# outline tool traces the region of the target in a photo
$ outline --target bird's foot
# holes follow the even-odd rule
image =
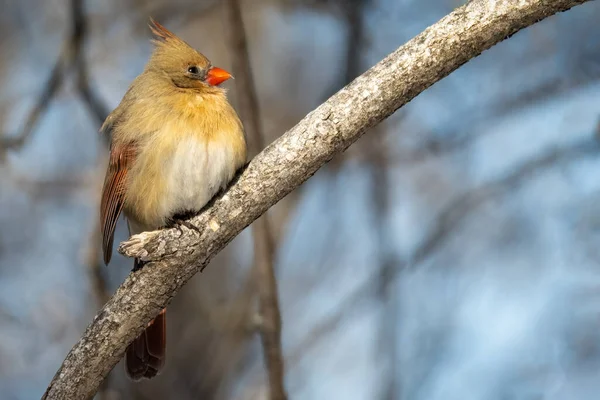
[[[134,272],[139,270],[142,269],[147,262],[140,260],[142,259],[136,258],[134,260],[134,266],[132,271]]]
[[[201,233],[201,230],[196,226],[186,220],[177,217],[173,217],[172,219],[171,217],[171,227],[175,227],[179,230],[182,235],[183,233],[183,229],[182,231],[181,226],[184,226],[189,229]]]

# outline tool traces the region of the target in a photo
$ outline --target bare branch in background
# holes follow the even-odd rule
[[[65,196],[72,196],[88,192],[92,186],[91,182],[93,178],[90,173],[86,172],[80,174],[76,174],[64,176],[57,179],[44,180],[36,179],[32,179],[15,171],[9,166],[4,172],[10,179],[13,184],[29,195],[33,199],[38,199],[50,196],[54,196],[58,197]]]
[[[77,88],[98,125],[103,123],[108,114],[108,108],[104,102],[94,93],[90,86],[84,52],[84,46],[86,41],[88,30],[88,22],[86,17],[84,0],[70,0],[70,21],[71,33],[69,39],[68,46],[71,50],[71,55],[68,63],[73,63],[77,73]],[[91,233],[88,253],[86,257],[86,262],[93,274],[93,284],[97,300],[101,306],[107,300],[109,295],[107,290],[104,275],[101,270],[101,258],[99,254],[101,241],[99,237],[100,233],[99,225],[97,223]],[[99,188],[103,179],[103,167],[96,171],[95,170],[93,180],[94,184],[91,188]],[[100,185],[98,185],[98,179],[100,179]]]
[[[36,103],[25,120],[25,125],[19,134],[13,137],[0,137],[0,162],[6,150],[17,150],[21,148],[32,134],[36,127],[38,121],[45,112],[64,81],[65,75],[69,66],[74,65],[78,76],[77,87],[84,101],[94,116],[97,122],[101,124],[108,114],[108,108],[90,87],[83,47],[87,30],[87,21],[85,17],[83,0],[70,0],[71,32],[64,42],[62,50]]]
[[[490,200],[502,196],[523,183],[528,179],[544,170],[568,161],[578,160],[587,156],[598,156],[600,152],[600,144],[594,136],[574,143],[564,148],[557,149],[528,161],[520,167],[498,180],[489,183],[468,192],[456,199],[440,213],[436,223],[431,232],[416,250],[412,254],[408,262],[409,267],[414,268],[437,250],[449,235],[458,226],[478,207]]]
[[[88,29],[88,23],[85,15],[84,0],[71,0],[71,41],[74,52],[72,61],[75,67],[77,75],[77,88],[82,98],[98,125],[102,124],[108,115],[109,111],[107,106],[92,89],[89,81],[88,70],[85,55],[85,41],[87,37]],[[106,135],[102,136],[107,140]]]
[[[312,349],[318,348],[321,344],[330,334],[336,330],[348,315],[360,309],[362,303],[369,305],[373,298],[379,295],[381,291],[381,271],[374,271],[372,275],[368,277],[355,289],[343,298],[332,314],[325,317],[314,326],[290,352],[287,363],[291,370],[304,359]],[[384,400],[390,392],[385,387]],[[396,276],[395,275],[388,277],[392,280],[396,280]],[[395,269],[391,272],[397,272],[399,269]]]
[[[365,30],[363,16],[367,6],[373,1],[371,0],[351,0],[346,2],[338,0],[313,0],[304,2],[315,7],[327,7],[334,10],[341,15],[345,23],[346,28],[345,49],[345,67],[344,72],[339,74],[339,78],[330,89],[328,95],[332,95],[340,89],[348,84],[363,72],[362,54],[366,43]],[[340,168],[348,154],[344,154],[333,159],[329,166],[334,171]]]
[[[395,399],[396,380],[398,376],[396,365],[397,356],[396,349],[396,325],[397,319],[396,300],[393,291],[396,274],[396,264],[392,258],[389,249],[388,231],[386,225],[386,216],[389,210],[388,170],[391,166],[389,150],[386,145],[386,133],[380,124],[372,129],[373,137],[356,145],[358,152],[364,159],[371,174],[372,186],[370,190],[372,207],[373,223],[377,238],[377,245],[373,268],[378,271],[377,289],[374,294],[383,307],[380,331],[381,340],[378,341],[380,362],[386,366],[385,375],[381,377],[383,392],[383,399]],[[363,51],[368,47],[364,19],[365,11],[372,4],[372,0],[352,0],[338,3],[346,22],[347,31],[346,46],[346,67],[343,86],[349,83],[360,74],[363,69]]]
[[[590,75],[578,80],[567,82],[558,78],[549,81],[528,91],[521,91],[501,102],[496,102],[489,111],[468,116],[471,125],[489,124],[490,120],[505,117],[521,109],[526,105],[556,96],[569,91],[577,90],[598,80],[598,75]],[[482,133],[476,129],[466,134],[462,132],[460,128],[449,129],[445,126],[443,132],[438,132],[425,140],[415,149],[403,153],[396,156],[394,162],[398,164],[407,165],[426,161],[432,158],[443,156],[462,149],[482,137]]]
[[[99,127],[104,121],[109,113],[108,107],[91,88],[85,54],[85,47],[88,31],[88,21],[86,17],[84,0],[70,0],[71,33],[72,61],[77,77],[77,89],[82,99]],[[100,308],[109,298],[110,294],[100,252],[101,244],[101,232],[99,219],[95,218],[88,242],[88,251],[86,262],[92,282],[96,302]],[[108,376],[102,384],[97,393],[98,400],[104,400],[111,384]],[[102,186],[104,165],[100,162],[101,168],[95,173],[98,178],[94,180],[97,184],[93,186],[99,190]],[[101,135],[105,145],[108,145],[109,137],[105,135]],[[99,193],[95,198],[100,198]]]
[[[345,296],[334,312],[315,324],[315,325],[307,334],[303,335],[303,339],[289,352],[288,365],[293,369],[309,354],[312,349],[318,348],[321,344],[330,334],[336,330],[348,315],[360,308],[362,302],[368,302],[377,293],[377,282],[379,278],[375,273],[374,276],[368,277],[357,289]]]
[[[392,400],[398,397],[395,390],[398,376],[396,342],[397,335],[396,328],[398,311],[397,306],[397,297],[394,291],[398,266],[390,251],[389,229],[387,227],[387,217],[390,208],[389,201],[389,168],[391,168],[388,157],[389,152],[385,142],[386,137],[385,132],[381,133],[366,144],[372,185],[370,192],[371,196],[373,221],[376,232],[376,267],[379,271],[376,295],[384,310],[381,314],[381,321],[379,347],[379,356],[386,368],[385,374],[382,378],[382,384],[384,392],[382,398]]]
[[[94,395],[102,381],[121,358],[127,346],[162,309],[185,283],[198,272],[239,233],[285,196],[304,182],[335,155],[343,151],[362,136],[365,131],[383,120],[427,88],[485,50],[522,29],[556,13],[586,2],[586,0],[522,0],[518,2],[490,2],[486,0],[474,0],[457,9],[395,51],[333,96],[256,156],[225,194],[216,199],[200,214],[189,221],[202,228],[200,232],[186,230],[170,229],[142,233],[121,244],[119,251],[126,256],[139,258],[148,263],[144,269],[131,273],[87,329],[78,343],[74,346],[57,372],[44,395],[43,399],[87,399]]]
[[[36,103],[25,120],[24,126],[19,134],[13,137],[0,137],[0,161],[3,161],[5,150],[17,150],[21,148],[34,130],[40,117],[42,116],[61,85],[64,77],[64,68],[68,62],[69,52],[69,45],[65,44],[52,70]]]
[[[271,400],[285,400],[287,397],[285,389],[284,363],[281,346],[281,316],[278,297],[277,282],[274,267],[274,246],[272,230],[267,213],[253,223],[254,253],[254,266],[258,293],[260,329],[264,361],[266,365]],[[265,147],[265,141],[260,116],[260,109],[251,67],[247,41],[239,0],[228,0],[224,3],[226,17],[228,24],[232,63],[232,70],[235,80],[239,112],[247,134],[256,149],[249,153],[254,154]]]
[[[346,69],[344,75],[342,75],[343,83],[340,87],[345,86],[358,76],[363,71],[362,53],[366,46],[365,27],[363,17],[366,9],[373,0],[352,0],[345,3],[341,1],[342,12],[345,18],[347,30],[346,45]]]

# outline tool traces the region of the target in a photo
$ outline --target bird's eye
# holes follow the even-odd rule
[[[199,73],[199,71],[198,67],[194,66],[189,66],[187,70],[190,74],[194,74],[195,75]]]

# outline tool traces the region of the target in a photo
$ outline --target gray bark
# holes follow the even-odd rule
[[[398,49],[329,99],[254,158],[236,182],[204,212],[190,220],[202,231],[171,229],[142,233],[121,244],[118,251],[129,257],[137,257],[150,262],[145,268],[130,275],[94,319],[80,340],[69,353],[42,399],[87,399],[94,395],[109,372],[121,358],[127,346],[190,278],[198,272],[240,232],[277,202],[313,175],[321,166],[355,142],[366,130],[380,122],[427,88],[485,50],[522,29],[558,12],[563,11],[590,0],[474,0],[456,10]]]

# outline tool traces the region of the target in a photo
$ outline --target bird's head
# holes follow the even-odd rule
[[[219,85],[232,77],[228,72],[220,68],[212,66],[208,59],[159,23],[151,19],[150,23],[150,27],[154,36],[154,40],[155,48],[147,66],[148,69],[165,74],[172,82],[176,87],[184,89],[198,89],[196,90],[208,89]]]

